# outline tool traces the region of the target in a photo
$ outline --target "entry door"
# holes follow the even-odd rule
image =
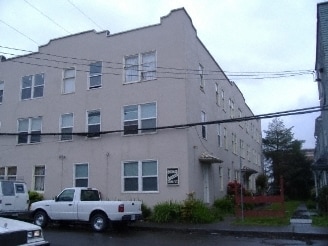
[[[210,196],[209,191],[209,165],[203,164],[203,178],[204,194],[204,201],[205,203],[209,203],[210,202],[209,199]]]

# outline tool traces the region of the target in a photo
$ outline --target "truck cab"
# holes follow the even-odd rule
[[[19,213],[23,213],[28,211],[29,201],[29,197],[26,185],[23,181],[9,180],[0,180],[0,216],[1,214],[8,215],[16,215]]]

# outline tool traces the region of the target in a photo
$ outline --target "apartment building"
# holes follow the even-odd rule
[[[317,35],[315,71],[316,71],[316,80],[318,84],[318,89],[320,104],[321,107],[327,107],[328,79],[327,70],[328,72],[328,34],[327,30],[328,22],[328,2],[325,2],[317,4]],[[316,188],[317,193],[321,187],[328,185],[328,110],[323,110],[315,122],[315,133],[316,143],[314,157],[314,163],[313,167]]]
[[[167,200],[180,201],[186,199],[188,192],[209,204],[216,199],[225,196],[227,183],[235,180],[242,181],[248,189],[255,191],[255,176],[262,172],[261,151],[261,126],[259,120],[235,121],[238,118],[254,116],[242,94],[234,82],[230,81],[201,41],[189,15],[182,7],[159,19],[161,23],[113,34],[108,31],[98,32],[92,30],[51,40],[48,44],[39,47],[38,52],[2,60],[0,66],[0,179],[24,179],[30,189],[44,194],[45,198],[53,198],[62,188],[76,186],[98,187],[102,193],[103,199],[139,199],[149,206]]]

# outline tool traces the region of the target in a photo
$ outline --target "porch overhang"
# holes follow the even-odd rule
[[[241,169],[241,173],[244,174],[247,179],[252,175],[258,173],[257,171],[253,169],[246,166],[243,166]]]
[[[200,155],[199,160],[199,162],[205,164],[222,163],[223,161],[217,157],[214,156],[209,154],[210,153],[204,152]]]

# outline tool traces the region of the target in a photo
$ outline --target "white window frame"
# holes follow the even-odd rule
[[[148,160],[130,161],[126,161],[122,162],[122,183],[121,185],[123,194],[124,193],[158,193],[159,191],[159,177],[158,172],[159,174],[158,165],[158,160],[154,160],[150,159]],[[149,163],[151,162],[156,163],[156,174],[147,175],[143,175],[142,170],[143,172],[143,164],[145,163]],[[154,190],[144,190],[143,185],[143,179],[146,178],[156,178],[156,189]],[[137,182],[138,187],[137,190],[126,191],[125,188],[125,179],[129,179],[130,178],[137,179],[138,184]],[[137,164],[137,175],[125,175],[125,164],[129,164],[130,163]]]
[[[76,71],[75,67],[71,67],[63,69],[63,73],[62,88],[62,94],[68,94],[75,93],[75,89],[76,75]],[[68,81],[71,81],[72,83],[72,89],[66,91],[66,85]],[[73,74],[71,75],[69,74],[67,75],[68,70],[69,71],[73,71]]]
[[[60,116],[60,132],[61,134],[59,138],[60,141],[72,141],[73,139],[73,135],[72,135],[74,127],[74,114],[72,113],[65,113]],[[64,124],[63,119],[64,116],[68,116],[71,115],[72,119],[72,124],[70,125],[65,126],[64,127],[63,122]],[[71,133],[66,133],[62,131],[65,129],[71,129]],[[69,137],[71,138],[68,138]]]
[[[207,125],[201,125],[201,135],[203,139],[207,139]],[[205,123],[207,119],[206,118],[206,113],[203,111],[201,111],[201,122],[204,123]]]
[[[18,119],[17,124],[18,134],[17,139],[17,143],[20,144],[30,144],[41,143],[42,133],[42,117],[40,116],[38,117],[22,118]],[[28,121],[27,129],[24,131],[22,131],[18,128],[20,128],[20,122],[22,121]],[[33,127],[33,120],[40,120],[40,128],[36,129],[32,129]],[[27,134],[27,141],[25,142],[19,142],[20,138],[20,133],[23,134]],[[33,138],[33,132],[40,132],[39,134],[35,134],[35,136],[39,136],[39,141],[34,141]]]
[[[0,180],[17,180],[17,166],[2,166],[4,167],[0,167]],[[11,171],[9,170],[14,170],[15,172],[14,174],[9,172]]]
[[[219,168],[219,172],[220,186],[220,191],[223,191],[224,186],[223,183],[223,169],[220,165]]]
[[[200,89],[204,92],[205,83],[204,74],[204,69],[203,65],[199,63],[198,69],[198,73],[200,81]]]
[[[124,74],[123,83],[126,84],[135,83],[137,82],[155,80],[157,77],[157,52],[153,50],[154,51],[150,51],[131,55],[128,55],[124,57]],[[152,53],[155,61],[147,62],[149,63],[144,62],[144,58]],[[129,59],[133,59],[135,61],[131,64],[128,64],[127,61]],[[151,63],[151,66],[147,65]],[[150,76],[148,75],[151,74]]]
[[[224,127],[223,132],[224,146],[225,149],[228,150],[228,144],[227,133],[227,129],[228,128]]]
[[[34,165],[33,176],[33,183],[34,191],[43,192],[44,192],[45,188],[45,174],[46,170],[45,165],[36,165],[35,167]],[[37,173],[37,168],[43,168],[43,173]],[[40,181],[37,181],[37,179],[40,179]],[[41,187],[36,187],[39,186]]]
[[[0,81],[0,103],[1,105],[3,101],[4,89],[4,81]]]
[[[126,136],[151,133],[155,133],[158,131],[156,130],[157,124],[157,102],[148,102],[150,103],[137,104],[131,105],[127,105],[123,106],[122,113],[123,131],[123,135]],[[148,105],[154,105],[155,112],[155,116],[149,117],[143,117],[142,114],[142,107]],[[129,119],[126,120],[125,117],[125,109],[128,107],[136,107],[137,109],[137,118]],[[148,120],[155,120],[155,129],[145,130],[142,129],[142,122]],[[131,133],[127,134],[125,128],[126,126],[130,126],[127,124],[130,122],[136,122],[137,120],[137,129],[134,129],[132,130],[137,132],[135,133]]]
[[[20,96],[21,101],[29,100],[38,98],[42,98],[44,94],[45,78],[44,73],[37,73],[39,74],[31,75],[27,75],[22,77],[21,84],[21,88],[20,93],[21,91],[21,98]],[[29,86],[25,86],[23,82],[26,77],[30,78],[30,84]],[[42,84],[37,84],[36,78],[37,76],[41,76],[42,78]],[[23,99],[23,90],[29,90],[29,97],[24,97]],[[35,92],[36,94],[38,88],[41,88],[42,86],[42,95],[38,96],[35,95]]]
[[[229,106],[230,114],[230,118],[234,118],[234,102],[230,97],[229,100]]]
[[[101,113],[100,109],[95,109],[97,110],[88,110],[86,114],[87,130],[87,137],[90,138],[99,138],[101,135]],[[90,123],[90,113],[96,113],[94,112],[99,112],[99,122],[95,123]],[[98,126],[99,124],[99,132],[91,132],[90,133],[89,128],[94,126]]]
[[[225,112],[225,106],[226,108],[225,103],[225,92],[222,88],[221,91],[221,95],[222,107]]]
[[[88,187],[89,185],[89,174],[90,172],[89,167],[89,163],[77,163],[75,164],[74,165],[74,169],[73,176],[74,174],[73,178],[74,182],[73,186],[76,187]],[[87,166],[87,176],[83,176],[77,177],[77,167],[79,166]],[[77,180],[85,180],[87,181],[87,185],[85,186],[76,186],[77,184]]]
[[[88,85],[88,89],[92,90],[93,89],[101,88],[102,86],[102,61],[96,61],[94,62],[89,64],[89,74]],[[92,78],[97,78],[95,77],[100,77],[100,84],[92,85],[91,82]],[[92,72],[92,67],[99,67],[100,69],[100,71],[98,72]]]
[[[217,125],[217,133],[218,139],[217,137],[218,141],[218,146],[219,148],[222,147],[221,131],[221,125],[219,122]]]
[[[218,83],[215,83],[215,97],[216,103],[219,107],[221,103],[220,104],[221,99],[220,101],[220,96],[219,92],[220,94],[219,87]]]

